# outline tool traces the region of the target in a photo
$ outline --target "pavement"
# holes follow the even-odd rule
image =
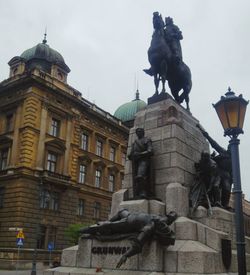
[[[19,271],[13,270],[0,270],[0,275],[31,275],[31,270],[17,270]],[[37,270],[36,275],[43,275],[43,270]]]

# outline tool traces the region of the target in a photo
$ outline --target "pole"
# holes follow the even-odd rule
[[[37,247],[38,231],[38,225],[37,223],[36,230],[35,245],[34,252],[33,250],[33,255],[32,266],[31,275],[34,275],[38,274],[36,272],[36,265],[37,251]]]
[[[51,249],[49,252],[49,267],[51,268],[52,267],[51,262]]]
[[[231,150],[232,166],[232,170],[233,182],[234,186],[233,189],[235,204],[235,215],[236,237],[237,254],[238,268],[238,274],[241,275],[246,275],[246,265],[245,244],[244,221],[242,206],[242,199],[241,178],[240,173],[239,150],[239,144],[240,142],[238,138],[237,140],[237,136],[233,136],[231,140],[229,141]]]
[[[19,264],[19,257],[20,251],[20,247],[18,244],[18,252],[17,256],[16,269],[16,274],[18,274]]]
[[[35,248],[34,251],[33,255],[32,268],[31,275],[36,275],[36,260],[37,252],[37,248]]]

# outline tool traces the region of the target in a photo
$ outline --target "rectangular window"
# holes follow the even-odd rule
[[[8,148],[5,148],[1,150],[0,153],[0,170],[2,170],[6,169],[7,165],[8,155]]]
[[[52,136],[59,137],[60,131],[60,121],[54,118],[52,118],[51,125],[50,133]]]
[[[57,228],[55,226],[51,226],[47,229],[49,229],[48,236],[48,244],[45,246],[49,247],[48,246],[48,245],[49,244],[53,246],[53,249],[57,248],[56,247],[56,242]]]
[[[40,194],[40,208],[44,209],[48,209],[56,211],[59,209],[59,193],[57,192],[51,192],[46,189],[43,189]]]
[[[59,193],[57,192],[52,192],[51,195],[50,205],[50,209],[56,211],[59,209]]]
[[[109,190],[110,192],[114,192],[115,180],[115,176],[111,174],[110,176],[109,174]]]
[[[95,187],[100,188],[101,184],[101,170],[98,170],[97,168],[95,175]]]
[[[78,204],[77,215],[82,216],[84,215],[84,211],[85,201],[83,199],[79,199]]]
[[[40,208],[47,209],[49,209],[50,196],[49,191],[45,189],[46,190],[42,190],[40,194]]]
[[[112,147],[111,145],[110,150],[110,159],[111,161],[115,161],[115,157],[116,151],[115,147]]]
[[[101,204],[99,202],[95,202],[94,205],[94,219],[98,220],[99,218],[100,220],[100,212]]]
[[[45,249],[45,245],[46,233],[46,227],[43,225],[39,225],[36,233],[37,235],[37,248],[40,249]]]
[[[6,132],[12,131],[14,127],[14,118],[13,114],[8,114],[6,117],[6,126],[5,128]]]
[[[80,163],[79,170],[79,183],[83,183],[81,184],[85,183],[86,177],[86,166],[81,164]]]
[[[122,165],[125,166],[126,157],[126,153],[122,152]]]
[[[97,139],[96,148],[96,153],[98,156],[102,156],[103,152],[103,145],[102,141],[98,140]]]
[[[3,208],[4,204],[4,200],[5,188],[4,187],[0,187],[0,208]]]
[[[89,138],[87,134],[86,133],[82,133],[81,135],[80,142],[80,148],[87,151],[88,149],[88,142]]]
[[[48,152],[47,163],[47,170],[52,172],[56,172],[57,156],[57,155],[51,152]]]

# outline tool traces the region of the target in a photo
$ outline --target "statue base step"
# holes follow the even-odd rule
[[[164,93],[154,94],[154,95],[148,98],[148,105],[156,103],[160,101],[162,101],[170,98],[173,99],[171,95],[166,92]]]
[[[121,257],[131,245],[130,241],[126,240],[103,242],[93,239],[80,239],[79,245],[63,250],[61,263],[62,267],[47,270],[43,275],[73,275],[80,274],[85,275],[96,274],[97,269],[99,274],[134,275],[181,275],[190,274],[194,275],[203,274],[231,275],[236,274],[237,270],[237,257],[234,242],[233,233],[234,213],[221,209],[216,207],[212,208],[212,215],[208,216],[207,210],[203,207],[199,207],[193,214],[193,220],[184,216],[179,217],[171,226],[176,236],[176,241],[174,246],[165,247],[154,240],[149,243],[144,245],[142,253],[128,258],[127,262],[118,269],[115,268]],[[126,201],[118,199],[116,206],[117,210],[124,208],[128,209],[131,213],[137,212],[160,215],[164,215],[166,210],[165,204],[156,200],[130,200]],[[231,240],[232,244],[232,250],[231,263],[227,271],[222,260],[222,240]],[[246,256],[247,270],[250,271],[250,239],[246,237]]]
[[[44,272],[44,275],[97,275],[95,274],[104,275],[199,275],[208,274],[206,273],[180,273],[166,272],[168,273],[162,272],[142,271],[136,271],[120,270],[116,270],[100,269],[102,270],[98,272],[96,268],[82,268],[62,267],[57,267],[59,268],[49,269]],[[237,271],[233,273],[229,272],[231,273],[212,273],[209,275],[238,275]],[[249,271],[246,275],[250,275]]]

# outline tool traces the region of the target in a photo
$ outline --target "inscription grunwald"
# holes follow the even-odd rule
[[[102,254],[106,255],[109,254],[113,254],[118,255],[126,253],[126,251],[131,247],[121,247],[117,246],[119,247],[92,247],[91,251],[93,255],[94,254]]]

